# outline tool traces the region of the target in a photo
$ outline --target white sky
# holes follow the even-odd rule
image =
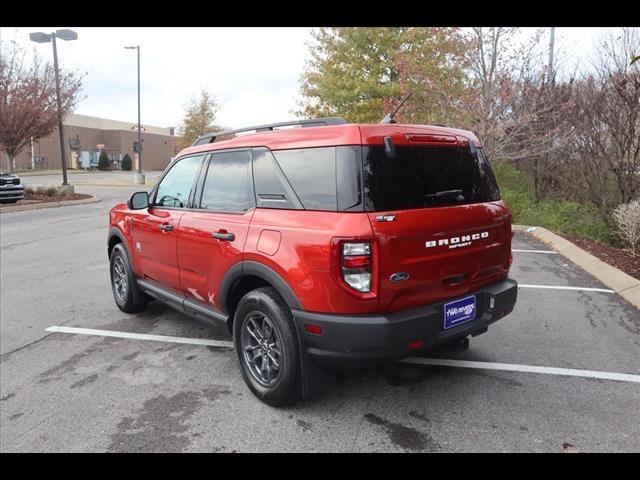
[[[299,80],[308,52],[305,42],[310,41],[310,28],[194,28],[108,28],[104,27],[76,28],[68,27],[28,28],[0,27],[0,40],[16,40],[28,48],[35,48],[45,59],[51,59],[51,45],[30,43],[28,32],[42,31],[49,32],[58,28],[73,28],[78,34],[78,40],[70,42],[58,41],[58,55],[61,66],[87,72],[82,93],[86,98],[79,103],[75,113],[131,122],[137,119],[136,50],[124,50],[123,46],[140,44],[141,48],[141,99],[142,123],[162,127],[179,126],[187,102],[204,88],[214,95],[221,106],[216,123],[226,127],[238,127],[293,119],[299,87]],[[588,27],[556,28],[556,47],[564,51],[566,63],[586,63],[593,52],[594,41],[608,29]],[[548,45],[548,35],[541,42]]]

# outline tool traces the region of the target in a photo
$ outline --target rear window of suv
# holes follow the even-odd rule
[[[477,149],[477,155],[472,155],[469,148],[447,147],[413,147],[396,146],[396,158],[392,159],[387,158],[382,147],[363,147],[365,209],[371,211],[413,209],[468,204],[495,201],[500,199],[497,183],[487,160],[482,151]]]

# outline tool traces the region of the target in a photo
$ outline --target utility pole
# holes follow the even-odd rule
[[[35,170],[35,159],[34,144],[33,137],[31,137],[31,160],[32,170]]]
[[[549,157],[549,153],[545,153],[544,157],[536,156],[534,158],[534,192],[536,200],[537,201],[541,199],[543,195],[543,186],[542,182],[545,166],[547,164]],[[554,83],[554,49],[555,27],[550,27],[549,57],[548,68],[547,86],[553,87]]]
[[[550,27],[550,32],[549,55],[549,60],[548,73],[549,79],[552,83],[554,80],[554,73],[553,69],[554,57],[554,43],[555,31],[555,27]]]

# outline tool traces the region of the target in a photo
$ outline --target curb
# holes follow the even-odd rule
[[[30,177],[45,176],[58,175],[62,175],[61,171],[24,171],[22,172],[14,172],[17,176],[22,177]],[[74,171],[73,175],[84,174],[85,172]]]
[[[153,187],[155,184],[155,182],[150,183],[146,183],[143,185],[137,185],[132,183],[116,182],[82,182],[84,181],[76,182],[74,180],[73,186],[104,187]],[[29,183],[31,184],[25,184],[25,187],[33,188],[34,187],[42,187],[53,186],[51,185],[38,185]]]
[[[102,187],[142,187],[140,188],[149,187],[153,187],[156,183],[146,183],[143,185],[139,185],[131,183],[116,183],[118,182],[110,183],[101,183],[81,182],[77,182],[72,185],[77,186]]]
[[[0,214],[32,210],[78,205],[94,203],[100,202],[102,199],[92,195],[91,198],[56,202],[46,202],[8,207],[4,207],[0,210]]]
[[[640,310],[640,280],[634,278],[622,271],[606,263],[563,238],[542,227],[536,226],[534,230],[530,232],[533,236],[554,248],[559,253],[583,269],[611,289],[617,294]],[[532,227],[520,225],[512,225],[513,231],[525,231]]]

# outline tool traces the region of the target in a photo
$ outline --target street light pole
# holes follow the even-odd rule
[[[141,175],[142,173],[142,161],[141,124],[141,118],[140,95],[140,47],[138,44],[137,49],[137,84],[138,106],[138,140],[140,147],[138,155],[138,174]]]
[[[137,150],[138,158],[138,166],[137,170],[135,174],[134,183],[136,184],[145,185],[145,178],[144,174],[142,170],[142,151],[141,128],[141,119],[140,96],[140,45],[135,46],[125,47],[125,49],[137,49],[137,83],[138,105],[138,122],[137,126],[138,134],[138,146]]]
[[[60,86],[58,64],[56,42],[56,37],[55,32],[51,34],[53,49],[54,65],[56,89],[58,121],[60,144],[62,162],[61,160],[63,180],[62,186],[68,185],[67,179],[66,160],[64,141],[63,124],[60,91]]]
[[[30,40],[39,43],[45,43],[52,42],[53,46],[54,68],[56,89],[56,93],[58,124],[60,140],[61,158],[61,162],[63,178],[62,186],[68,186],[67,178],[66,159],[64,140],[63,124],[59,73],[57,51],[56,38],[60,38],[66,41],[77,40],[77,32],[67,29],[61,29],[49,34],[41,32],[34,32],[29,34]]]

